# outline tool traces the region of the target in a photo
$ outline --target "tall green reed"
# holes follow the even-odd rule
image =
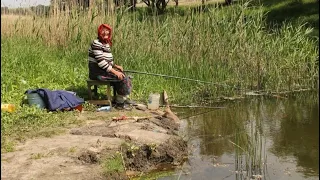
[[[33,17],[32,22],[33,26],[31,32],[26,24],[30,21],[19,22],[20,26],[16,26],[16,33],[25,34],[29,39],[42,40],[49,45],[57,45],[63,48],[65,52],[86,52],[90,41],[96,37],[96,28],[101,23],[110,23],[114,28],[114,43],[113,50],[117,63],[123,64],[125,68],[158,73],[181,76],[228,84],[232,87],[236,85],[242,89],[255,90],[269,90],[278,91],[309,87],[315,88],[315,80],[318,75],[317,64],[318,50],[313,42],[305,36],[310,32],[302,26],[296,27],[289,24],[280,29],[270,33],[265,31],[265,23],[263,10],[249,11],[248,4],[235,5],[231,8],[211,9],[207,13],[191,12],[185,16],[173,15],[152,16],[141,13],[129,13],[121,11],[114,15],[106,16],[93,7],[85,14],[85,12],[71,11],[71,17],[62,11],[47,19]],[[199,85],[173,80],[167,80],[159,84],[151,84],[153,91],[163,88],[170,88],[170,93],[174,96],[186,92],[193,92],[196,98]],[[233,88],[218,87],[204,88],[209,89],[214,96],[236,94]],[[149,77],[138,77],[135,82],[138,91],[145,85],[159,80],[159,78]],[[3,31],[3,36],[13,35],[11,31]],[[182,100],[185,97],[176,100]]]

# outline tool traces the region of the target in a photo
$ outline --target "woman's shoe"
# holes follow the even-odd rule
[[[123,103],[116,103],[115,108],[119,110],[132,110],[132,108],[129,104]]]
[[[136,102],[133,101],[129,99],[126,99],[124,102],[124,104],[135,105],[136,105]]]

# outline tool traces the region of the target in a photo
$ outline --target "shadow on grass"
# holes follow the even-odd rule
[[[300,2],[291,2],[285,6],[282,6],[278,8],[271,9],[271,11],[269,12],[267,17],[269,22],[274,21],[280,23],[288,19],[293,20],[297,20],[300,18],[304,18],[312,25],[316,28],[319,28],[319,2],[317,1],[315,2],[304,3]]]
[[[65,89],[65,90],[74,92],[76,93],[78,97],[85,99],[83,100],[88,100],[89,98],[88,94],[88,90],[86,86],[72,86]]]
[[[78,97],[83,98],[85,101],[90,100],[89,97],[88,93],[88,89],[87,86],[73,86],[66,88],[67,91],[71,91],[76,93]],[[103,86],[99,86],[98,91],[98,96],[93,96],[94,99],[107,99],[106,93],[103,92],[106,92],[106,88]]]
[[[294,24],[301,24],[306,23],[307,27],[315,28],[311,36],[315,36],[319,37],[319,0],[260,0],[260,2],[254,2],[250,4],[254,6],[259,5],[263,5],[266,13],[267,11],[266,19],[269,29],[278,28],[282,26],[283,22],[291,22]],[[137,8],[136,11],[138,14],[142,15],[140,20],[147,18],[154,15],[161,16],[172,15],[177,14],[183,16],[190,14],[187,12],[200,13],[204,13],[208,11],[213,8],[219,8],[227,6],[230,6],[231,9],[233,5],[238,5],[241,1],[235,1],[230,4],[224,3],[210,3],[202,5],[187,6],[169,7],[162,13],[154,13],[151,9],[147,7],[141,8]]]
[[[301,24],[306,22],[306,26],[309,27],[314,28],[314,32],[311,35],[319,37],[319,0],[309,0],[304,2],[301,0],[283,0],[279,1],[271,0],[262,0],[261,4],[265,7],[265,11],[268,12],[267,15],[266,20],[270,28],[276,28],[280,27],[285,22],[289,22]]]

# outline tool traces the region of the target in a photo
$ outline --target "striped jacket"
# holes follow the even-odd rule
[[[109,72],[112,68],[113,64],[114,66],[113,58],[109,44],[103,44],[97,39],[92,42],[90,47],[89,48],[89,55],[88,59],[89,63],[89,78],[92,79],[96,79],[97,76],[101,75],[103,76],[109,73]]]

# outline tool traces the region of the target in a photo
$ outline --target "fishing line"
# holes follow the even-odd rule
[[[154,73],[143,72],[132,70],[124,70],[124,72],[131,73],[141,74],[157,76],[168,78],[180,79],[190,81],[198,82],[203,83],[216,85],[221,86],[235,88],[233,89],[241,90],[240,88],[233,86],[225,84],[218,83],[206,81],[194,79],[182,77],[167,75],[160,74]]]
[[[197,114],[189,115],[185,117],[179,118],[182,120],[197,116],[206,114],[214,111],[215,110],[217,109],[213,109],[203,112]]]

